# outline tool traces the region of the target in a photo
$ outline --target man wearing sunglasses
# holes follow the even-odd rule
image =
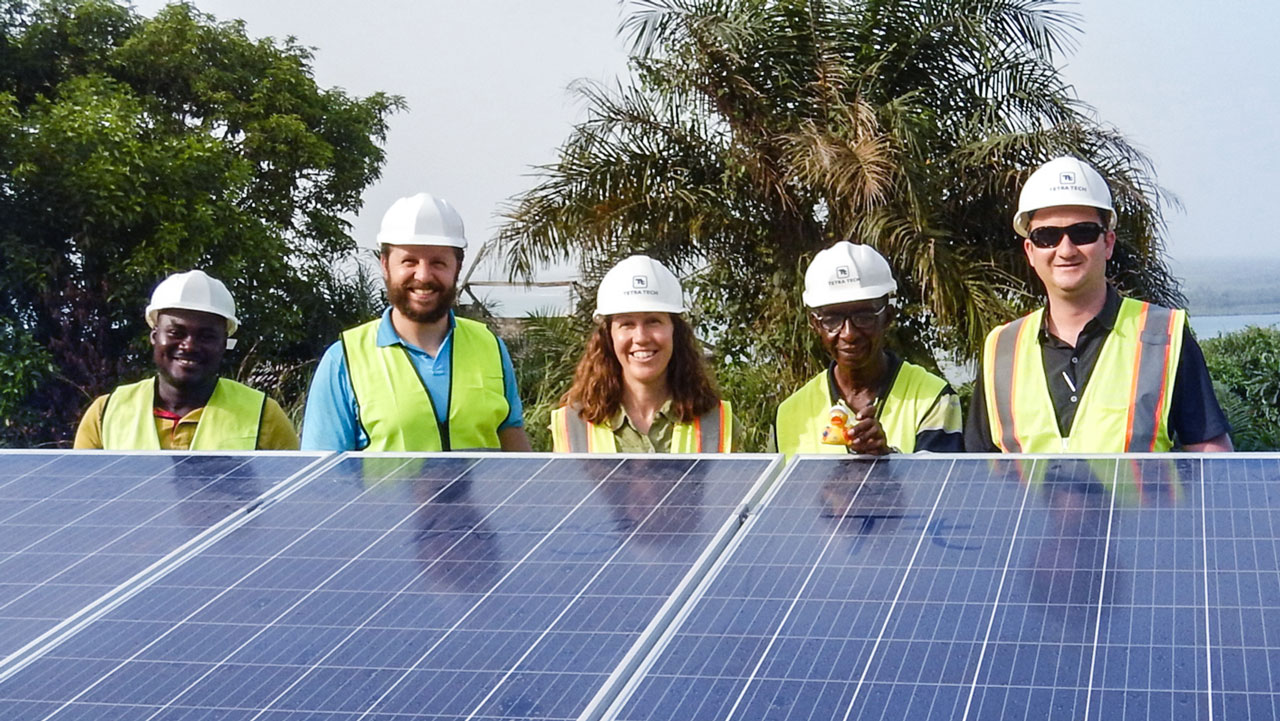
[[[1093,167],[1075,158],[1062,156],[1035,170],[1023,187],[1013,225],[1031,265],[1045,287],[1048,306],[989,332],[965,430],[966,450],[1041,453],[1105,453],[1167,451],[1175,446],[1199,452],[1232,450],[1227,421],[1216,400],[1202,353],[1186,324],[1185,312],[1122,297],[1106,280],[1106,265],[1114,250],[1116,217],[1108,186]]]
[[[886,260],[871,247],[843,241],[818,253],[806,271],[804,301],[811,310],[808,321],[832,361],[825,369],[778,406],[773,432],[776,449],[789,456],[798,453],[854,453],[879,455],[915,451],[956,452],[963,450],[962,416],[958,398],[947,382],[918,366],[904,361],[887,349],[885,334],[896,313],[889,301],[898,288]],[[847,445],[822,441],[834,406],[842,402],[854,413],[847,421]]]

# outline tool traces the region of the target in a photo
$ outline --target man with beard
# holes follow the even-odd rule
[[[803,300],[810,309],[809,321],[831,360],[828,367],[778,406],[773,432],[777,450],[789,456],[799,453],[847,453],[880,455],[896,452],[962,452],[962,416],[958,398],[946,381],[900,358],[886,347],[886,332],[896,315],[891,299],[898,287],[886,260],[870,246],[841,241],[817,254],[806,272]],[[844,421],[846,428],[839,428],[833,415]]]
[[[227,338],[238,329],[234,300],[225,285],[200,270],[172,275],[157,286],[145,312],[158,376],[116,388],[112,393],[96,398],[82,418],[73,446],[78,449],[146,450],[297,450],[298,436],[277,402],[258,391],[217,375],[225,352],[236,342]]]
[[[447,201],[423,193],[396,201],[383,217],[378,238],[382,273],[390,304],[382,317],[348,330],[326,352],[318,366],[308,395],[301,444],[305,450],[438,451],[477,449],[529,450],[512,363],[505,345],[481,323],[456,317],[452,310],[466,243],[461,217]]]

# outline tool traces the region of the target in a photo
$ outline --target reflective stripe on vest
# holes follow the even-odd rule
[[[889,445],[905,453],[914,452],[917,434],[923,421],[947,387],[946,381],[918,366],[903,361],[891,388],[881,404],[878,417]],[[820,453],[841,454],[849,452],[845,446],[821,443],[822,433],[829,421],[829,411],[833,405],[827,371],[823,371],[780,404],[776,415],[775,428],[778,451],[788,456],[799,453],[816,454]]]
[[[732,417],[731,406],[728,401],[721,401],[718,405],[691,423],[673,425],[670,453],[693,453],[730,452],[732,443]],[[592,424],[583,420],[578,414],[562,406],[552,412],[551,424],[554,452],[617,453],[616,439],[610,426]]]
[[[1080,396],[1080,403],[1067,438],[1061,437],[1044,370],[1043,353],[1037,336],[1042,325],[1043,309],[993,330],[984,342],[984,386],[992,441],[1003,451],[1029,453],[1166,451],[1172,447],[1167,421],[1184,329],[1185,313],[1131,299],[1123,299],[1113,328],[1105,340],[1094,368]]]
[[[427,389],[402,343],[379,347],[377,339],[381,318],[345,331],[341,336],[349,377],[357,403],[358,420],[368,440],[367,451],[434,451],[501,447],[496,431],[509,415],[510,407],[506,399],[502,361],[497,338],[481,323],[457,317],[450,337],[451,349],[450,383],[444,424],[440,424]]]
[[[202,411],[189,450],[256,450],[266,397],[264,393],[229,379],[219,378],[212,395]],[[155,378],[139,382],[119,387],[108,396],[102,419],[102,434],[103,448],[109,450],[160,450],[154,413]]]

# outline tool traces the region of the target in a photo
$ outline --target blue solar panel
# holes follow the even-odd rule
[[[605,717],[628,719],[1032,719],[1277,718],[1274,689],[1280,686],[1280,576],[1277,571],[1277,461],[1245,458],[1027,459],[919,456],[884,459],[804,459],[790,466],[774,494],[741,531],[726,559]]]
[[[262,509],[254,517],[0,684],[0,717],[100,718],[577,718],[606,687],[611,672],[643,653],[642,643],[662,625],[735,530],[741,510],[777,462],[772,457],[638,458],[529,457],[496,455],[364,459],[353,455]]]
[[[1212,459],[1203,462],[1207,564],[1208,624],[1211,653],[1207,661],[1210,671],[1214,717],[1232,719],[1280,719],[1280,603],[1280,459],[1268,457],[1244,459]]]
[[[319,455],[281,454],[270,456],[234,455],[108,454],[92,452],[4,452],[0,452],[0,659],[13,663],[20,649],[114,591],[120,585],[251,502],[268,489],[314,463]]]

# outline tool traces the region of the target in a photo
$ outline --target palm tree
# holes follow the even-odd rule
[[[1150,163],[1115,130],[1098,122],[1062,79],[1054,62],[1072,47],[1079,19],[1053,0],[641,0],[621,25],[630,42],[635,84],[611,88],[579,83],[589,118],[573,130],[554,163],[540,168],[538,185],[512,200],[496,242],[516,278],[550,262],[578,261],[588,282],[619,257],[644,251],[692,276],[702,333],[714,339],[725,385],[773,389],[747,416],[780,401],[776,389],[797,387],[821,358],[805,329],[799,296],[803,270],[814,252],[842,238],[872,245],[889,259],[899,281],[901,309],[896,341],[905,356],[928,363],[942,351],[962,359],[976,357],[986,330],[1034,304],[1038,289],[1010,227],[1018,189],[1030,170],[1051,157],[1069,152],[1091,160],[1112,184],[1121,220],[1113,278],[1125,293],[1168,304],[1181,300],[1176,283],[1162,260],[1160,196]]]

